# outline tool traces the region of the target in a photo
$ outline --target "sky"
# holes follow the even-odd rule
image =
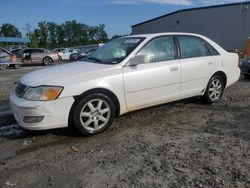
[[[242,0],[0,0],[0,25],[3,23],[10,23],[15,25],[24,34],[25,32],[24,27],[27,23],[31,24],[33,29],[37,27],[37,23],[41,21],[51,21],[60,24],[66,21],[74,19],[82,23],[92,26],[101,24],[105,24],[106,28],[105,28],[110,38],[114,35],[122,35],[131,33],[131,26],[144,21],[181,9],[229,3],[238,2],[242,2]]]

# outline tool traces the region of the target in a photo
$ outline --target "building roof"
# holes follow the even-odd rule
[[[185,9],[178,10],[164,15],[148,20],[131,26],[133,27],[138,26],[152,21],[165,17],[178,13],[183,12],[198,10],[207,9],[222,7],[236,6],[239,5],[246,5],[250,4],[250,1],[246,1],[244,2],[235,3],[223,4],[210,6],[200,7]]]
[[[0,42],[5,42],[5,43],[9,42],[12,43],[10,42],[15,43],[30,43],[30,39],[28,38],[14,37],[0,37]]]

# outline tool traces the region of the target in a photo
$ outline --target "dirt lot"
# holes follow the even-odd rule
[[[242,79],[227,90],[222,101],[215,105],[204,105],[197,98],[181,101],[131,113],[117,119],[109,130],[102,134],[92,137],[81,137],[67,129],[61,129],[38,132],[24,131],[16,124],[8,107],[8,95],[15,82],[21,75],[34,69],[42,67],[25,67],[18,70],[6,70],[0,72],[0,164],[0,187],[113,187],[246,187],[250,187],[250,81]]]

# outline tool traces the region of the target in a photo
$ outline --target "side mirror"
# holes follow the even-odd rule
[[[137,55],[130,61],[129,65],[132,66],[137,66],[135,65],[150,63],[150,55],[148,55],[142,54],[144,55]]]

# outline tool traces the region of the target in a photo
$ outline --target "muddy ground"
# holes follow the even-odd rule
[[[38,66],[34,67],[24,67],[19,70],[12,69],[0,71],[0,187],[103,187],[237,187],[250,187],[250,81],[243,78],[233,86],[226,90],[223,100],[215,105],[206,105],[200,102],[199,98],[194,98],[143,110],[124,115],[116,120],[111,128],[104,133],[93,137],[82,137],[67,129],[34,132],[22,130],[16,123],[8,106],[8,97],[10,90],[14,87],[14,83],[21,75],[32,70],[42,68]]]

